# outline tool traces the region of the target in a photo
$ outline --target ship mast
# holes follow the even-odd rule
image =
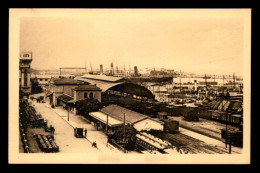
[[[233,88],[235,89],[236,84],[235,81],[235,73],[233,73],[233,86],[234,84]]]
[[[207,97],[207,89],[208,91],[207,86],[207,77],[205,73],[205,80],[206,92],[205,90],[206,94],[206,99]]]

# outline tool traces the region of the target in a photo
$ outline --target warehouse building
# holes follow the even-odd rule
[[[32,74],[31,77],[31,83],[33,80],[37,81],[39,85],[41,85],[45,86],[49,85],[49,83],[52,77],[52,75],[40,75]]]

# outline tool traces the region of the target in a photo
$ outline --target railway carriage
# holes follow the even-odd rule
[[[150,153],[154,153],[158,152],[161,153],[165,153],[164,149],[166,149],[174,147],[169,143],[170,142],[164,141],[150,134],[143,132],[139,132],[141,133],[136,134],[136,148],[137,148],[142,151],[144,150],[150,152]]]

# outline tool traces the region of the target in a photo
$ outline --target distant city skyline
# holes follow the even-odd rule
[[[197,73],[220,74],[231,75],[235,72],[238,76],[243,74],[243,52],[244,26],[243,19],[238,15],[238,11],[227,10],[213,11],[201,10],[197,12],[181,11],[170,9],[163,10],[157,9],[143,9],[139,10],[123,9],[112,10],[106,9],[87,9],[76,15],[60,17],[53,16],[33,17],[21,18],[20,29],[20,52],[33,52],[33,58],[31,67],[35,69],[59,69],[59,67],[85,67],[85,60],[88,71],[90,70],[90,63],[94,69],[99,69],[100,64],[103,64],[104,70],[109,69],[112,62],[119,67],[128,70],[130,65],[132,69],[136,65],[138,69],[151,68],[161,68],[179,70],[190,73]]]

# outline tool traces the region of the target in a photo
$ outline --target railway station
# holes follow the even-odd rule
[[[70,10],[50,10],[24,9],[20,10],[10,9],[10,35],[19,46],[19,50],[11,43],[10,60],[10,96],[9,120],[10,130],[9,153],[13,160],[11,164],[32,162],[45,163],[77,163],[83,164],[108,163],[124,164],[129,163],[167,164],[190,163],[214,163],[216,157],[218,164],[242,164],[250,162],[251,132],[250,96],[251,92],[250,87],[250,36],[251,22],[251,9],[211,10],[177,10],[173,9],[161,10],[102,10],[96,9]],[[29,153],[38,153],[43,156],[39,161],[38,155]],[[195,160],[200,154],[207,157]],[[18,101],[19,111],[15,108]],[[179,154],[196,154],[183,156]],[[29,17],[23,17],[25,13]],[[228,158],[232,153],[232,159]]]

